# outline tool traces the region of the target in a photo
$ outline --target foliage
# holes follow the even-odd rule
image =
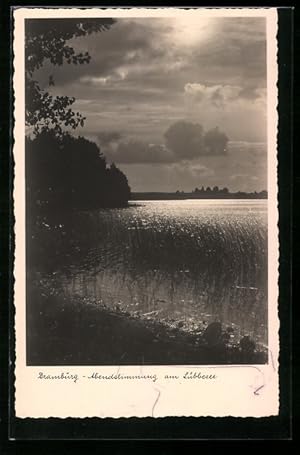
[[[125,206],[130,196],[130,190],[126,177],[115,165],[107,166],[105,158],[96,144],[82,137],[76,138],[66,133],[61,136],[57,137],[55,131],[43,131],[35,139],[26,138],[26,161],[27,203],[28,213],[34,217],[37,213],[63,212],[67,209],[84,209],[102,207]]]
[[[71,45],[73,39],[108,30],[116,21],[110,18],[92,19],[31,19],[26,21],[25,36],[26,126],[33,128],[33,138],[26,138],[26,173],[28,214],[34,218],[41,213],[47,214],[64,211],[69,208],[88,208],[126,205],[130,192],[126,176],[113,165],[109,168],[97,145],[81,137],[76,138],[65,132],[65,127],[74,129],[84,125],[85,118],[78,112],[74,112],[71,107],[76,98],[65,96],[54,96],[40,87],[34,75],[48,60],[52,65],[75,64],[87,64],[91,58],[88,52],[77,53]],[[49,85],[54,85],[53,76],[49,77]]]
[[[209,194],[213,192],[213,193],[221,196],[223,195],[227,195],[229,192],[228,188],[222,188],[222,189],[217,186],[214,186],[212,190],[210,187],[207,187],[206,189],[202,186],[200,190],[197,186],[192,193],[204,195],[208,193],[210,193]]]
[[[38,83],[34,78],[34,72],[42,67],[45,61],[49,61],[52,65],[73,64],[84,64],[89,62],[91,58],[88,52],[82,53],[76,53],[74,48],[67,44],[71,39],[88,35],[97,32],[101,32],[109,29],[115,21],[109,18],[93,19],[27,19],[25,30],[25,86],[26,108],[26,125],[32,128],[35,135],[43,131],[47,131],[53,128],[57,135],[62,134],[62,126],[70,127],[74,129],[78,126],[83,126],[85,118],[80,113],[72,111],[71,107],[76,98],[65,96],[53,96],[47,91],[41,88]],[[51,75],[49,81],[49,85],[54,85],[54,81]]]

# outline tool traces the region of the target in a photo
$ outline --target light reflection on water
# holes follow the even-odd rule
[[[185,328],[201,321],[219,320],[227,324],[236,324],[242,333],[249,333],[258,341],[267,344],[267,202],[262,200],[183,200],[177,201],[134,201],[129,208],[93,211],[78,214],[72,230],[72,248],[80,254],[80,261],[73,260],[58,275],[65,292],[71,295],[96,299],[111,307],[142,315],[150,313],[149,317],[176,323],[180,320]]]

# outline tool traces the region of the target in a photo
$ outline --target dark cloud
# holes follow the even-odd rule
[[[193,160],[184,160],[176,163],[130,164],[120,164],[121,169],[125,172],[128,177],[134,191],[174,191],[178,190],[190,191],[196,187],[207,186],[212,186],[227,187],[234,191],[244,190],[249,191],[260,191],[267,188],[266,176],[267,174],[267,158],[266,143],[252,143],[241,141],[228,143],[228,154],[219,156],[213,155],[209,156],[205,155]],[[259,161],[252,160],[254,150],[260,151],[261,155]]]
[[[164,135],[166,140],[166,144],[169,149],[173,151],[174,155],[179,159],[192,159],[196,156],[200,155],[204,151],[203,133],[203,129],[202,125],[188,122],[184,121],[178,121],[171,125],[167,130]]]
[[[210,71],[214,68],[224,69],[217,76],[221,79],[224,74],[228,70],[235,80],[244,81],[250,78],[254,78],[265,85],[266,81],[266,22],[265,18],[222,18],[215,29],[214,36],[198,49],[194,51],[194,56],[197,62],[201,62],[204,68],[208,66]]]
[[[204,138],[205,150],[208,152],[205,154],[212,155],[223,155],[227,153],[227,146],[229,139],[226,134],[222,132],[221,132],[217,127],[211,130],[210,130],[206,133],[205,134]]]
[[[199,79],[199,71],[201,67],[201,78],[203,82],[213,81],[224,84],[224,77],[231,83],[235,81],[244,82],[247,86],[247,81],[265,86],[266,72],[266,49],[265,22],[263,18],[223,18],[217,19],[211,24],[212,32],[208,38],[203,38],[198,45],[183,50],[180,46],[163,42],[170,29],[167,20],[142,18],[138,20],[134,20],[118,18],[116,22],[108,32],[98,33],[85,38],[74,39],[71,43],[79,52],[88,50],[92,58],[91,62],[87,65],[63,65],[63,67],[51,67],[47,65],[41,69],[40,76],[46,85],[49,78],[49,73],[54,73],[55,82],[58,86],[67,85],[80,81],[84,83],[102,86],[104,78],[108,78],[109,85],[126,86],[125,82],[133,87],[141,89],[154,86],[161,89],[178,89],[185,84],[187,73],[195,80]],[[124,68],[131,69],[124,78]]]
[[[116,132],[109,132],[98,134],[98,141],[104,148],[104,152],[110,161],[118,163],[173,163],[196,159],[202,156],[217,156],[226,154],[227,148],[228,137],[217,128],[204,132],[202,125],[181,120],[174,123],[167,129],[164,135],[165,139],[165,144],[150,144],[144,141],[136,139],[122,140],[121,134]]]
[[[38,77],[47,87],[50,73],[54,76],[55,86],[49,88],[52,94],[73,96],[77,99],[73,109],[81,111],[87,120],[79,134],[92,135],[109,161],[120,163],[135,190],[175,189],[189,189],[193,186],[205,185],[234,186],[233,175],[245,175],[244,183],[258,190],[264,188],[267,173],[265,145],[257,146],[252,142],[265,141],[267,136],[266,97],[266,24],[264,18],[218,17],[208,20],[199,15],[194,21],[181,18],[119,18],[109,31],[74,40],[70,43],[80,52],[88,50],[92,58],[88,65],[64,65],[60,67],[43,66]],[[210,129],[217,124],[233,140],[250,141],[246,144],[228,142],[222,130]],[[242,178],[236,184],[236,189],[240,189],[242,184]]]
[[[84,99],[87,103],[78,107],[87,120],[83,129],[88,133],[94,132],[98,127],[102,130],[114,128],[114,121],[118,118],[118,128],[124,132],[124,136],[137,137],[147,142],[160,142],[162,133],[172,121],[187,117],[192,122],[199,121],[208,128],[217,124],[230,134],[233,139],[264,140],[266,135],[264,120],[266,109],[263,91],[266,86],[266,43],[265,22],[263,18],[228,18],[221,17],[208,21],[200,17],[194,21],[192,28],[190,20],[182,26],[182,18],[119,18],[109,31],[82,38],[75,39],[70,43],[80,52],[88,50],[92,58],[88,65],[65,65],[58,67],[45,66],[40,70],[41,85],[48,86],[49,74],[53,74],[56,86],[48,88],[52,94],[74,96],[77,100]],[[226,116],[221,113],[226,109]],[[203,102],[207,104],[199,106]]]
[[[228,140],[228,137],[217,128],[216,128],[205,133],[201,124],[184,121],[178,121],[171,125],[165,133],[166,145],[174,154],[177,160],[184,159],[194,159],[204,155],[222,155],[226,153],[226,148]]]
[[[120,132],[114,131],[102,131],[104,132],[99,132],[97,135],[98,141],[100,145],[106,146],[112,143],[119,142],[122,137],[122,135]]]
[[[92,58],[89,64],[77,65],[75,68],[74,65],[53,66],[48,63],[38,72],[38,77],[47,83],[47,76],[49,72],[53,72],[55,77],[55,83],[60,86],[74,82],[86,78],[86,83],[94,78],[102,78],[109,77],[113,80],[117,81],[122,79],[119,69],[125,66],[143,65],[146,62],[154,62],[161,59],[165,54],[167,50],[160,46],[160,34],[156,33],[152,23],[145,19],[140,19],[140,21],[132,23],[129,19],[117,19],[116,23],[112,26],[110,30],[102,33],[97,33],[87,37],[73,39],[69,43],[77,52],[88,51]]]
[[[116,148],[110,148],[106,150],[106,155],[109,160],[118,163],[122,163],[126,164],[133,163],[137,164],[146,163],[168,163],[173,162],[175,158],[171,151],[167,149],[164,145],[158,144],[147,144],[146,142],[140,141],[136,139],[132,139],[127,141],[121,142],[118,144]]]

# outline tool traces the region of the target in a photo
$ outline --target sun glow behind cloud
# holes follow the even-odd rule
[[[212,18],[204,17],[202,18],[190,16],[183,16],[181,17],[176,17],[172,19],[172,26],[171,39],[177,46],[188,47],[197,45],[204,41],[208,40],[213,33],[214,26],[214,22]]]
[[[87,65],[42,68],[42,85],[54,94],[73,96],[77,99],[74,106],[87,118],[84,127],[78,134],[96,138],[101,134],[117,133],[118,137],[110,148],[115,153],[109,153],[102,137],[101,150],[118,164],[124,167],[134,189],[142,190],[146,183],[149,190],[165,185],[165,189],[177,186],[188,189],[196,174],[206,184],[213,185],[216,179],[225,186],[237,181],[237,176],[245,175],[244,181],[258,190],[264,189],[266,155],[252,152],[244,153],[243,148],[229,152],[228,156],[215,156],[211,158],[199,152],[198,162],[193,153],[193,161],[183,166],[182,158],[178,164],[164,143],[164,133],[172,124],[182,121],[203,126],[205,131],[219,127],[228,137],[230,141],[246,141],[253,144],[266,141],[266,43],[265,24],[263,18],[241,18],[194,16],[184,14],[180,17],[156,18],[118,18],[110,31],[85,38],[79,38],[70,43],[80,52],[88,50],[92,61]],[[54,75],[55,87],[47,87],[49,73]],[[137,165],[142,182],[136,180]],[[249,159],[253,164],[249,173]],[[238,181],[237,188],[245,182]],[[253,176],[258,178],[257,183],[253,180]],[[223,169],[228,165],[228,172]],[[159,175],[158,182],[154,175]]]

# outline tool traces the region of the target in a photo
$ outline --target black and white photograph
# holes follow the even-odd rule
[[[266,18],[260,17],[223,17],[187,19],[179,18],[79,18],[29,19],[25,20],[25,94],[26,128],[25,151],[26,211],[26,353],[28,365],[263,364],[268,362],[267,110]]]
[[[186,415],[214,415],[257,416],[275,414],[278,404],[278,260],[276,148],[277,120],[276,9],[146,9],[21,9],[15,12],[15,103],[14,157],[16,162],[14,196],[16,218],[15,295],[17,409],[20,416],[93,416],[112,417]],[[237,399],[226,407],[223,400],[234,386]],[[23,387],[35,387],[37,399],[29,402]],[[51,401],[51,395],[66,397],[64,409]],[[81,406],[86,395],[95,397]],[[196,394],[198,399],[183,400]]]

